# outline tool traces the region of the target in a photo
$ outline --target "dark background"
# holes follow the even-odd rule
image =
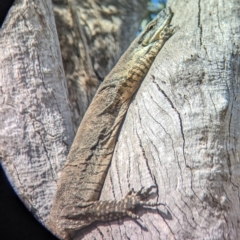
[[[39,223],[27,209],[15,193],[8,181],[2,168],[0,164],[0,239],[3,240],[58,240],[52,234]]]
[[[55,237],[38,222],[26,208],[17,196],[8,181],[0,164],[0,239],[3,240],[57,240],[57,238]],[[9,9],[14,1],[15,0],[0,0],[0,29]]]
[[[0,0],[0,28],[2,24],[8,11],[12,4],[13,4],[14,0]]]

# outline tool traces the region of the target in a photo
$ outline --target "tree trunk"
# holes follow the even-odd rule
[[[9,13],[0,31],[0,104],[0,160],[13,187],[29,210],[44,224],[47,219],[56,188],[56,184],[61,169],[65,161],[74,136],[72,118],[74,122],[79,121],[78,114],[71,116],[71,111],[69,107],[67,90],[52,7],[52,3],[48,0],[42,1],[16,0]],[[77,104],[82,110],[81,115],[85,111],[99,83],[90,84],[96,80],[96,75],[104,78],[108,70],[112,67],[131,41],[135,36],[141,18],[146,11],[146,4],[145,0],[120,3],[116,1],[102,1],[102,8],[92,1],[85,1],[84,17],[88,16],[87,8],[92,18],[88,31],[76,28],[69,9],[66,5],[66,1],[55,1],[55,12],[58,20],[57,10],[63,14],[62,23],[57,21],[62,47],[62,55],[68,81],[69,92],[79,95]],[[87,45],[74,30],[81,30],[88,41]],[[108,18],[109,23],[106,28],[102,27],[108,20],[99,18],[101,14]],[[71,109],[74,104],[74,97],[70,97]],[[79,75],[81,71],[85,73],[83,77]],[[90,2],[95,8],[89,8]],[[103,7],[106,2],[111,5]],[[96,24],[95,29],[91,24]],[[105,29],[105,33],[99,31]],[[95,20],[93,16],[97,16]]]
[[[145,231],[131,219],[126,218],[118,221],[106,223],[99,222],[80,231],[76,239],[237,239],[240,234],[240,214],[239,193],[240,177],[238,121],[239,117],[239,85],[238,80],[239,62],[239,4],[237,0],[222,1],[216,0],[184,0],[170,0],[169,4],[175,14],[172,23],[179,26],[179,30],[167,42],[161,51],[132,102],[121,130],[109,172],[100,199],[121,199],[129,190],[156,185],[156,192],[151,199],[166,204],[155,209],[138,209],[138,214],[149,230]],[[1,88],[0,155],[3,165],[17,191],[28,206],[44,223],[47,218],[56,186],[57,174],[65,160],[73,135],[69,109],[66,103],[67,99],[62,68],[51,11],[50,3],[42,1],[32,2],[25,0],[14,3],[21,9],[13,8],[0,33]]]
[[[63,60],[64,69],[66,74],[66,78],[68,86],[70,106],[75,133],[76,132],[84,114],[88,107],[99,85],[110,71],[135,37],[141,21],[147,13],[147,0],[124,1],[120,0],[101,0],[101,5],[98,0],[53,0],[54,6],[54,11]]]
[[[0,31],[0,77],[0,101],[1,105],[0,112],[0,160],[15,190],[28,208],[36,215],[39,220],[44,222],[47,218],[56,187],[57,176],[65,160],[74,136],[69,107],[67,103],[67,92],[65,78],[61,58],[54,19],[52,12],[51,2],[39,0],[35,1],[23,0],[17,0],[11,9]]]
[[[122,198],[131,188],[138,189],[156,184],[158,192],[152,199],[165,204],[156,210],[139,210],[139,214],[149,230],[144,232],[134,221],[127,219],[120,223],[116,222],[96,224],[87,235],[83,230],[79,236],[89,239],[93,236],[109,239],[109,233],[114,234],[114,239],[239,239],[240,233],[240,206],[239,202],[240,172],[239,157],[240,153],[239,118],[240,111],[239,56],[240,38],[239,23],[239,1],[235,0],[226,1],[210,0],[192,1],[172,0],[169,4],[175,14],[171,24],[180,26],[177,33],[171,37],[159,54],[131,104],[120,133],[111,166],[102,193],[101,199]]]

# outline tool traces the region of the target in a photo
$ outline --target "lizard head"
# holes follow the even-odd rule
[[[150,44],[156,41],[161,38],[165,27],[169,24],[172,18],[173,14],[170,8],[166,8],[160,12],[156,17],[155,19],[151,21],[143,31],[139,37],[138,44],[140,44],[143,46],[149,45]]]

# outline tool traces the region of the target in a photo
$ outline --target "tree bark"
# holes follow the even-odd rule
[[[166,204],[155,209],[138,209],[138,214],[149,230],[145,231],[131,219],[126,218],[118,221],[106,223],[99,222],[80,231],[76,239],[238,239],[240,231],[239,187],[240,183],[239,142],[239,65],[239,5],[237,0],[222,1],[214,0],[173,0],[169,4],[175,14],[172,23],[179,26],[179,30],[167,42],[152,66],[132,102],[121,130],[109,172],[100,199],[121,199],[132,187],[136,190],[153,185],[157,188],[151,199]],[[39,1],[32,3],[26,0],[15,2],[19,9],[12,8],[12,17],[7,19],[0,33],[1,60],[1,73],[0,158],[11,181],[27,206],[45,223],[56,187],[57,174],[65,160],[73,135],[69,109],[66,103],[67,99],[64,77],[51,14],[50,2]]]
[[[96,236],[105,239],[111,238],[108,233],[114,234],[114,239],[235,239],[239,239],[240,233],[240,206],[239,202],[240,170],[239,156],[240,152],[239,119],[240,110],[239,57],[240,36],[239,25],[239,2],[235,0],[226,1],[210,0],[189,1],[173,0],[168,3],[175,14],[172,23],[179,26],[179,30],[164,46],[148,73],[130,106],[119,136],[115,152],[102,194],[101,199],[122,198],[131,188],[138,189],[152,185],[157,185],[157,194],[152,197],[165,204],[156,210],[139,210],[139,214],[149,230],[144,232],[133,220],[126,219],[122,222],[100,223],[91,228],[91,233],[82,232],[78,235],[87,239]]]
[[[0,31],[0,104],[0,160],[13,187],[29,210],[44,224],[46,222],[55,192],[60,171],[65,161],[74,136],[72,117],[70,108],[68,104],[69,99],[61,57],[51,1],[42,1],[16,0],[9,13]],[[72,92],[79,95],[82,102],[80,108],[85,111],[98,84],[99,78],[95,85],[90,82],[96,80],[96,74],[104,78],[107,72],[115,63],[135,35],[141,18],[146,10],[146,2],[142,0],[136,0],[127,6],[128,2],[122,2],[112,1],[112,5],[106,6],[106,2],[102,2],[102,9],[91,1],[85,2],[84,15],[88,17],[87,10],[88,6],[91,19],[88,33],[83,29],[84,37],[90,39],[87,46],[73,30],[77,30],[68,7],[64,6],[67,1],[58,1],[58,10],[64,15],[62,26],[57,20],[58,26],[64,30],[59,32],[62,45],[62,54],[67,77],[75,79],[69,84],[70,96]],[[100,19],[100,15],[106,15],[110,23],[105,27],[107,19]],[[78,77],[81,71],[85,71],[83,79]],[[93,23],[98,26],[95,28],[91,27]],[[95,75],[95,80],[91,78],[91,74]],[[96,8],[89,8],[90,3]],[[102,61],[104,52],[106,60]],[[94,20],[93,15],[99,17]],[[104,28],[106,32],[100,33]],[[94,29],[98,31],[93,34]],[[89,71],[88,67],[94,69]],[[77,90],[73,89],[77,85]]]
[[[51,205],[51,200],[54,195],[59,172],[63,165],[72,142],[74,136],[69,107],[67,103],[67,92],[65,79],[57,37],[56,29],[50,1],[39,1],[17,0],[11,9],[0,31],[0,74],[0,101],[1,105],[0,112],[0,159],[9,179],[15,190],[25,204],[37,217],[40,221],[44,222],[48,215]]]
[[[98,0],[54,0],[54,11],[58,33],[61,49],[64,68],[68,87],[70,107],[74,126],[74,131],[76,132],[84,114],[88,107],[99,85],[110,71],[135,37],[141,21],[147,13],[147,1],[143,0],[126,1],[118,0],[102,0],[100,4]]]

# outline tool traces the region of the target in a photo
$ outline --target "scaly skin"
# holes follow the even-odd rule
[[[81,123],[68,156],[66,164],[61,174],[56,194],[51,211],[48,225],[50,226],[53,232],[63,239],[67,239],[76,231],[96,221],[109,221],[121,217],[128,216],[136,218],[136,215],[130,212],[137,206],[152,205],[141,199],[148,197],[140,192],[132,194],[128,194],[125,198],[119,201],[98,201],[111,160],[113,153],[119,128],[129,106],[132,97],[138,88],[150,67],[157,54],[174,31],[169,25],[173,15],[169,8],[160,13],[134,41],[101,85],[98,90]],[[93,214],[92,210],[98,211],[99,213]]]

